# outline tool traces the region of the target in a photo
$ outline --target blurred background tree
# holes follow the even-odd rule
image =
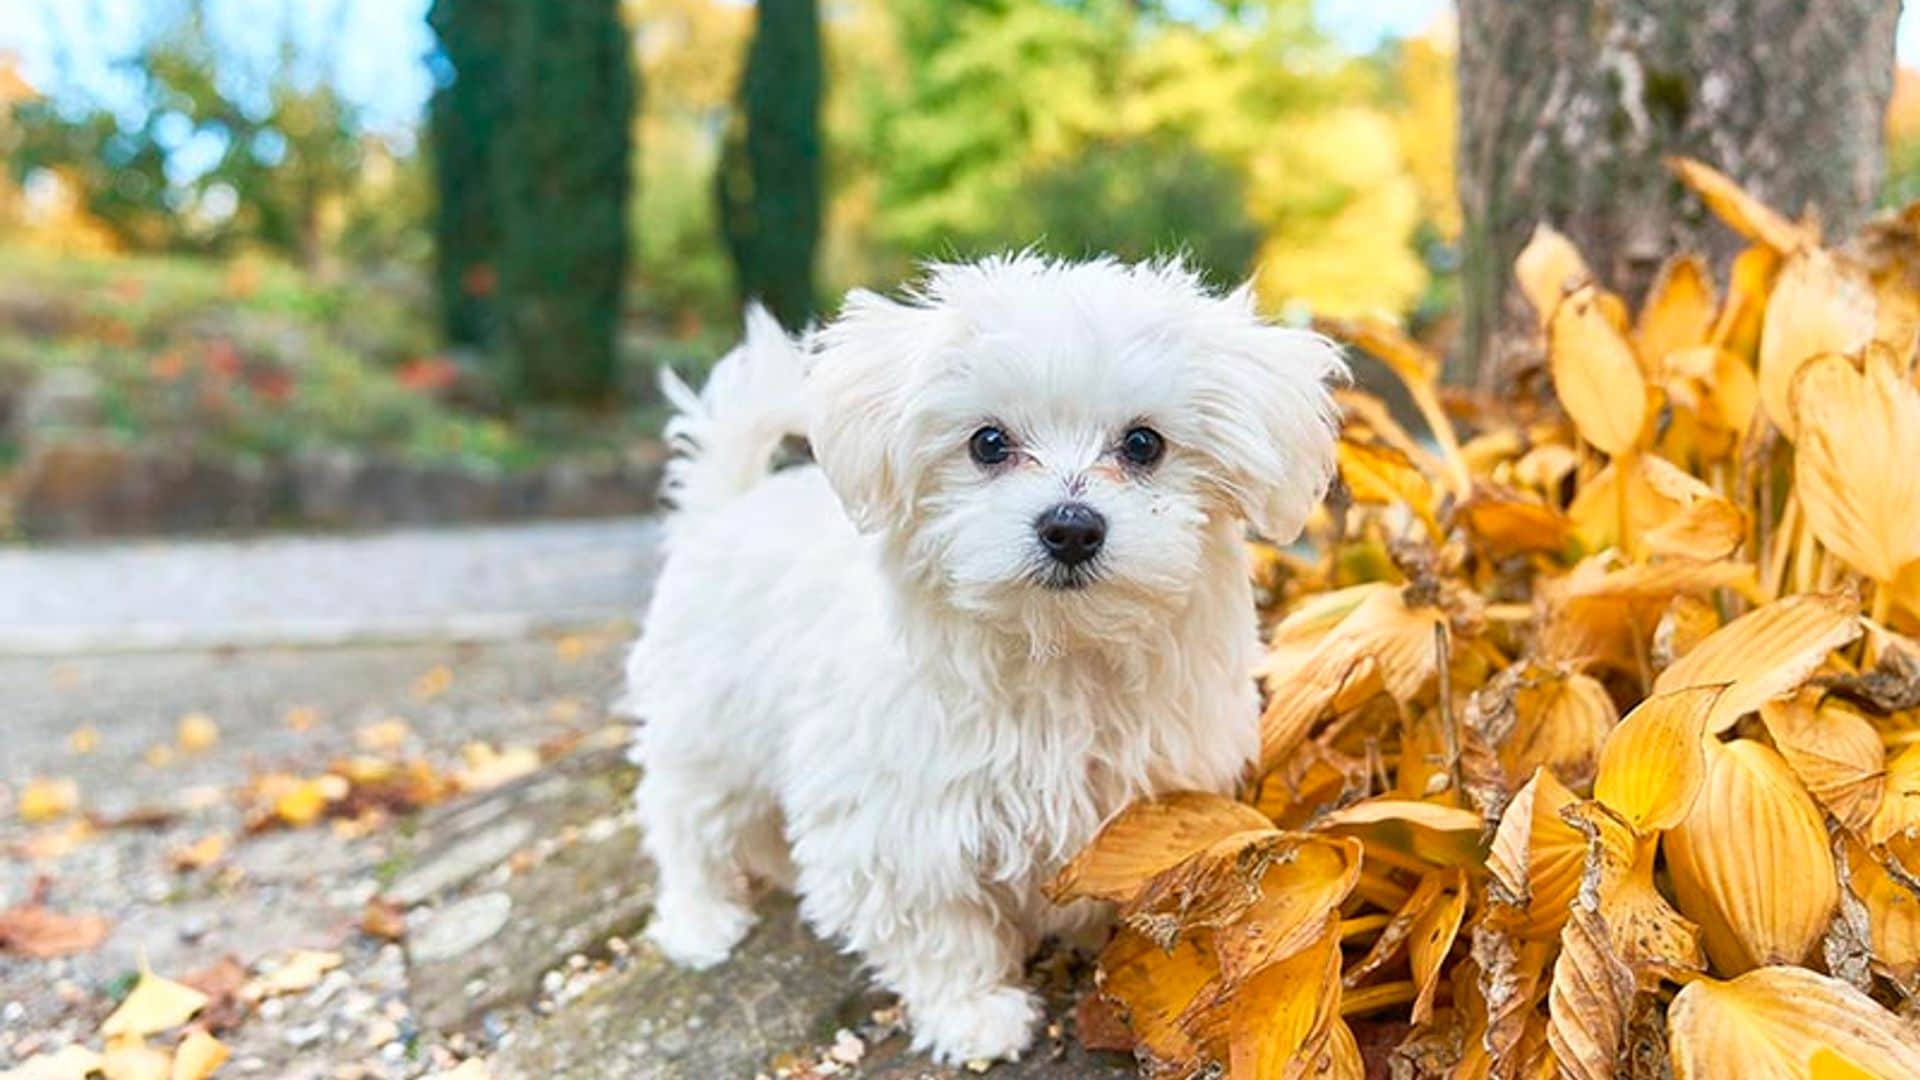
[[[438,285],[449,339],[493,346],[509,395],[534,403],[605,406],[617,386],[616,342],[628,255],[627,206],[631,191],[631,132],[637,91],[628,34],[618,0],[584,0],[556,5],[533,0],[438,0],[429,17],[441,41],[443,74],[434,109],[440,199]]]
[[[187,0],[158,9],[150,36],[118,66],[132,93],[112,104],[80,94],[24,100],[13,108],[7,159],[16,179],[44,171],[58,175],[76,193],[78,204],[124,248],[226,254],[242,243],[267,248],[315,271],[337,250],[369,141],[355,108],[340,98],[326,65],[332,48],[300,49],[284,33],[271,61],[258,70],[235,72],[208,35],[204,0]]]
[[[496,291],[500,209],[491,154],[496,132],[505,117],[504,61],[506,0],[435,0],[427,15],[440,47],[434,59],[436,86],[428,114],[436,192],[433,237],[436,255],[435,282],[445,334],[450,343],[480,348],[491,341],[494,326],[493,299]]]
[[[722,222],[741,297],[760,300],[787,327],[799,330],[815,311],[814,261],[821,219],[822,159],[819,113],[822,90],[821,38],[817,0],[759,0],[755,27],[740,86],[737,109],[729,125],[715,178]]]
[[[490,161],[499,198],[500,345],[505,354],[510,391],[536,402],[605,406],[617,385],[615,346],[629,248],[626,207],[631,191],[631,141],[636,95],[630,40],[617,0],[511,0],[505,25],[506,55],[501,82],[507,101]]]
[[[1443,351],[1472,318],[1460,355],[1483,355],[1487,296],[1503,293],[1516,223],[1549,216],[1631,282],[1634,228],[1695,229],[1698,215],[1651,162],[1670,145],[1721,163],[1762,194],[1798,206],[1798,171],[1850,177],[1845,216],[1872,202],[1872,155],[1886,154],[1882,203],[1920,196],[1920,83],[1907,74],[1880,122],[1871,81],[1886,61],[1888,0],[1818,5],[1797,48],[1858,36],[1832,64],[1796,53],[1759,22],[1799,11],[1685,0],[1718,30],[1680,34],[1633,3],[1600,20],[1591,0],[1469,0],[1461,6],[1471,109],[1457,107],[1455,23],[1444,0],[1348,6],[1321,0],[642,0],[114,0],[115,20],[91,0],[14,0],[48,28],[16,68],[0,60],[0,396],[22,381],[6,365],[90,364],[108,380],[170,378],[179,365],[147,319],[235,337],[261,282],[276,283],[275,318],[339,321],[360,373],[321,378],[282,358],[300,391],[339,395],[313,410],[264,392],[249,432],[281,422],[346,433],[367,389],[385,380],[456,421],[418,452],[522,456],[586,432],[624,439],[658,426],[653,369],[709,363],[736,333],[742,297],[761,295],[793,326],[854,285],[894,287],[921,261],[1016,248],[1140,258],[1179,252],[1218,283],[1253,277],[1263,306],[1282,317],[1367,313],[1400,320]],[[105,325],[95,313],[130,311],[121,292],[98,298],[72,284],[124,275],[126,296],[234,295],[236,305]],[[85,348],[43,347],[44,326],[87,327]],[[12,7],[0,12],[0,53],[19,37]],[[1627,69],[1640,72],[1638,98],[1611,97]],[[24,252],[96,253],[72,268]],[[1514,157],[1536,135],[1553,154]],[[1715,119],[1735,103],[1758,122]],[[1819,69],[1818,87],[1780,73]],[[368,318],[366,295],[392,300]],[[1356,22],[1394,30],[1353,36]]]

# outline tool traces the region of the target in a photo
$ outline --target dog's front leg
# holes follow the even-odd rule
[[[872,965],[880,982],[901,996],[913,1033],[913,1045],[950,1064],[1015,1057],[1028,1046],[1041,1011],[1037,1000],[1021,983],[1029,942],[994,896],[980,887],[969,871],[921,864],[912,867],[911,881],[897,864],[882,870],[839,874],[802,872],[801,887],[810,919],[824,929],[830,926]]]

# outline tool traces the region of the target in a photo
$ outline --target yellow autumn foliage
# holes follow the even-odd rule
[[[1673,161],[1675,172],[1750,248],[1718,282],[1700,257],[1677,252],[1640,312],[1630,311],[1563,235],[1543,226],[1515,269],[1533,307],[1561,410],[1481,400],[1459,414],[1440,407],[1436,359],[1391,330],[1364,320],[1323,321],[1322,328],[1379,357],[1405,385],[1427,430],[1417,435],[1378,399],[1349,390],[1338,463],[1347,497],[1310,527],[1311,555],[1260,550],[1254,560],[1272,609],[1261,761],[1239,800],[1189,793],[1135,806],[1111,823],[1055,884],[1058,897],[1096,896],[1119,904],[1124,929],[1102,957],[1095,1003],[1128,1023],[1153,1077],[1354,1076],[1353,1044],[1420,1077],[1634,1076],[1665,1052],[1674,1076],[1913,1076],[1920,1067],[1920,1037],[1899,1015],[1920,991],[1920,457],[1920,338],[1904,313],[1920,310],[1920,277],[1885,259],[1920,242],[1920,206],[1869,225],[1873,243],[1830,245],[1699,161]]]

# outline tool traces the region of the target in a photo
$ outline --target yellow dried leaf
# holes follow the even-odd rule
[[[1606,559],[1598,557],[1584,561],[1562,580],[1543,584],[1540,590],[1548,604],[1548,615],[1536,658],[1551,663],[1572,666],[1602,664],[1639,676],[1649,636],[1669,603],[1677,595],[1701,595],[1726,586],[1747,595],[1754,587],[1753,568],[1748,564],[1725,561],[1706,563],[1674,559],[1610,569]]]
[[[1350,438],[1343,438],[1336,444],[1336,457],[1341,476],[1355,502],[1365,504],[1406,505],[1437,535],[1438,529],[1434,521],[1436,496],[1431,480],[1403,453],[1385,444],[1374,442],[1357,442]]]
[[[176,744],[182,752],[193,753],[202,752],[215,746],[219,739],[219,727],[212,718],[203,713],[195,712],[181,717],[177,725]]]
[[[1917,989],[1916,983],[1920,973],[1920,897],[1897,881],[1858,842],[1848,842],[1847,847],[1848,874],[1851,890],[1866,910],[1872,951],[1875,961],[1909,993]]]
[[[1902,567],[1920,557],[1920,470],[1912,464],[1920,460],[1920,392],[1890,357],[1878,349],[1869,351],[1863,372],[1843,357],[1823,356],[1805,365],[1793,385],[1793,406],[1802,429],[1795,465],[1796,488],[1808,524],[1821,544],[1855,569],[1881,583],[1894,583]]]
[[[1746,1080],[1797,1080],[1809,1076],[1815,1056],[1824,1051],[1867,1073],[1889,1079],[1920,1075],[1920,1045],[1907,1025],[1868,996],[1841,981],[1802,968],[1781,966],[1758,969],[1726,982],[1703,978],[1688,984],[1675,998],[1668,1011],[1669,1044],[1676,1080],[1717,1080],[1727,1076]]]
[[[1620,718],[1609,693],[1601,683],[1587,675],[1531,663],[1520,672],[1512,698],[1513,722],[1511,730],[1496,745],[1502,771],[1509,777],[1527,776],[1543,766],[1569,782],[1586,783],[1593,775],[1604,740]]]
[[[70,733],[68,737],[68,749],[76,755],[84,755],[92,753],[98,749],[101,738],[98,728],[92,725],[83,725]]]
[[[143,1040],[136,1036],[126,1036],[121,1038],[109,1040],[101,1060],[100,1070],[104,1080],[169,1080],[171,1057],[162,1050],[146,1046]]]
[[[169,1080],[205,1080],[214,1074],[230,1055],[230,1051],[222,1042],[203,1030],[195,1029],[187,1034],[175,1052]]]
[[[1839,901],[1835,869],[1821,812],[1777,753],[1759,742],[1741,739],[1724,745],[1708,740],[1708,781],[1688,816],[1665,836],[1664,844],[1680,910],[1701,927],[1708,956],[1721,974],[1737,974],[1762,965],[1802,962],[1824,934]]]
[[[168,856],[169,863],[174,869],[182,871],[200,869],[215,863],[226,854],[227,839],[224,834],[210,833],[193,842],[172,849]]]
[[[1552,378],[1560,402],[1572,418],[1583,439],[1613,457],[1634,449],[1647,419],[1647,387],[1626,337],[1606,316],[1591,285],[1575,291],[1554,311],[1549,330],[1549,359]]]
[[[1381,848],[1441,867],[1480,865],[1487,849],[1482,840],[1485,824],[1478,814],[1461,808],[1419,801],[1384,797],[1366,800],[1321,816],[1314,829],[1340,836],[1357,836],[1370,850]]]
[[[1339,1018],[1341,952],[1337,914],[1322,921],[1319,938],[1306,947],[1251,976],[1233,995],[1226,1009],[1230,1076],[1291,1078],[1321,1075],[1314,1066],[1328,1055],[1327,1043]]]
[[[415,680],[412,689],[412,695],[416,700],[425,701],[435,698],[446,691],[453,683],[453,674],[450,668],[445,665],[438,665],[430,669]]]
[[[403,718],[390,717],[382,721],[361,726],[355,731],[355,740],[360,749],[369,753],[389,752],[401,748],[411,736],[410,726]]]
[[[1269,821],[1255,808],[1217,794],[1182,792],[1133,803],[1111,819],[1047,886],[1047,895],[1058,902],[1086,897],[1118,902],[1131,898],[1152,878],[1226,837],[1271,828]]]
[[[1196,1062],[1200,1048],[1180,1022],[1196,1004],[1212,996],[1218,974],[1210,951],[1191,936],[1176,939],[1168,950],[1143,935],[1122,926],[1099,957],[1100,992],[1120,1005],[1143,1061],[1173,1064]]]
[[[276,785],[272,800],[273,813],[281,821],[290,827],[299,828],[311,825],[323,815],[337,788],[330,777],[313,778],[283,778],[285,782]]]
[[[159,976],[143,965],[137,984],[120,1005],[103,1023],[100,1030],[102,1036],[110,1039],[125,1036],[140,1038],[183,1025],[195,1015],[209,1000],[205,994],[179,983]]]
[[[472,792],[489,790],[528,775],[538,770],[542,762],[537,748],[530,746],[513,747],[502,751],[484,743],[475,742],[462,747],[463,767],[455,772],[453,778],[462,790]]]
[[[1411,1011],[1411,1019],[1416,1026],[1429,1022],[1443,966],[1458,934],[1465,913],[1468,897],[1464,870],[1457,868],[1434,872],[1444,883],[1440,898],[1416,917],[1408,942],[1409,960],[1417,992]]]
[[[1699,927],[1676,911],[1658,889],[1653,878],[1658,839],[1650,836],[1638,841],[1637,852],[1623,875],[1612,877],[1619,862],[1604,833],[1601,838],[1602,861],[1599,909],[1611,932],[1615,949],[1647,987],[1659,979],[1672,979],[1706,969]]]
[[[1871,844],[1911,850],[1920,840],[1920,743],[1913,743],[1887,761],[1883,798],[1867,826],[1867,838]]]
[[[26,783],[17,796],[17,813],[24,823],[39,823],[57,819],[75,812],[79,802],[79,787],[72,779],[34,779]]]
[[[85,1047],[70,1044],[53,1051],[36,1054],[12,1068],[0,1073],[0,1080],[85,1080],[100,1070],[102,1062],[101,1055]]]
[[[1438,356],[1399,330],[1375,319],[1361,318],[1320,319],[1316,324],[1324,333],[1351,344],[1383,363],[1404,384],[1411,388],[1436,383],[1441,372],[1442,364]]]
[[[1563,234],[1543,223],[1537,226],[1515,262],[1515,273],[1523,293],[1535,311],[1542,327],[1548,326],[1562,300],[1569,292],[1591,281],[1591,274],[1577,249]]]
[[[1716,169],[1691,158],[1674,156],[1666,159],[1666,163],[1686,186],[1695,192],[1712,212],[1733,230],[1748,240],[1765,245],[1783,256],[1819,243],[1818,234],[1790,220],[1746,193],[1730,178]]]
[[[1326,709],[1348,700],[1346,695],[1376,673],[1388,693],[1402,703],[1414,701],[1433,681],[1437,663],[1437,634],[1446,632],[1446,614],[1434,607],[1409,608],[1399,588],[1381,583],[1342,591],[1337,603],[1314,604],[1297,623],[1291,616],[1276,632],[1274,646],[1259,673],[1270,690],[1270,700],[1262,719],[1261,767],[1265,772],[1293,752]]]
[[[1471,498],[1455,508],[1454,517],[1492,558],[1501,559],[1528,553],[1559,554],[1567,549],[1574,522],[1557,509],[1533,498],[1485,484],[1477,485]]]
[[[1669,353],[1661,380],[1675,406],[1691,410],[1703,427],[1701,452],[1710,458],[1724,458],[1736,449],[1735,440],[1747,431],[1759,406],[1759,388],[1756,373],[1738,354],[1718,346],[1705,345]]]
[[[1658,695],[1692,687],[1727,686],[1708,721],[1708,732],[1717,734],[1764,703],[1791,694],[1812,675],[1829,653],[1856,640],[1861,632],[1856,603],[1842,595],[1808,594],[1785,597],[1743,615],[1709,636],[1660,675],[1653,688]]]
[[[1761,331],[1757,372],[1762,406],[1775,427],[1790,439],[1797,440],[1800,420],[1794,415],[1793,390],[1801,366],[1827,354],[1853,355],[1872,339],[1875,321],[1874,297],[1865,283],[1843,266],[1832,253],[1814,250],[1800,253],[1787,261],[1769,298]]]
[[[1668,258],[1657,274],[1636,322],[1634,342],[1645,372],[1650,374],[1661,370],[1668,355],[1679,350],[1702,345],[1711,331],[1717,306],[1714,288],[1705,260],[1693,253]]]
[[[1576,797],[1549,772],[1542,769],[1536,771],[1508,804],[1497,829],[1486,864],[1490,876],[1489,899],[1498,906],[1490,924],[1530,940],[1550,940],[1559,934],[1581,882],[1591,846],[1587,836],[1564,818],[1562,810],[1576,803]],[[1634,841],[1624,826],[1605,814],[1590,817],[1601,836],[1601,847],[1623,872],[1633,855]]]
[[[316,986],[327,973],[340,966],[343,959],[339,953],[315,950],[299,949],[285,955],[271,971],[250,983],[248,997],[261,998],[301,992]]]
[[[1674,826],[1687,814],[1706,779],[1701,738],[1708,718],[1722,692],[1722,687],[1693,687],[1651,696],[1630,712],[1610,734],[1603,747],[1594,790],[1595,799],[1619,815],[1642,837]]]
[[[1866,826],[1878,808],[1886,785],[1885,755],[1878,733],[1864,717],[1839,702],[1818,703],[1818,692],[1809,690],[1791,699],[1762,705],[1760,715],[1781,756],[1813,797],[1847,828],[1857,830]]]
[[[1770,248],[1756,245],[1740,253],[1734,260],[1730,270],[1727,296],[1709,338],[1712,344],[1739,357],[1750,358],[1757,354],[1765,309],[1782,257]]]
[[[1362,848],[1358,841],[1297,837],[1282,858],[1274,862],[1259,880],[1260,897],[1233,921],[1219,928],[1210,939],[1222,978],[1232,984],[1308,945],[1351,894],[1362,869]]]
[[[1549,1041],[1560,1076],[1573,1080],[1613,1080],[1625,1041],[1628,1016],[1636,990],[1635,974],[1615,952],[1606,921],[1589,907],[1576,907],[1561,934],[1562,954],[1555,964],[1549,992]]]
[[[1635,456],[1624,473],[1619,463],[1611,464],[1581,488],[1567,512],[1589,550],[1615,547],[1658,556],[1673,556],[1706,563],[1730,557],[1747,536],[1746,516],[1726,498],[1663,458],[1651,454]],[[1620,538],[1621,476],[1626,476],[1626,522],[1631,535]]]

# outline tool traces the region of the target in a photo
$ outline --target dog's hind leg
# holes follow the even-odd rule
[[[755,922],[743,871],[741,846],[766,818],[769,807],[763,795],[722,786],[706,771],[657,765],[644,774],[635,793],[643,847],[658,869],[657,898],[648,936],[671,961],[699,970],[723,962]]]

